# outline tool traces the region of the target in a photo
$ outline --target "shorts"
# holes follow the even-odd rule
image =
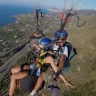
[[[62,74],[64,74],[64,75],[69,71],[70,67],[67,67],[62,69]]]
[[[37,82],[38,79],[38,75],[37,77],[35,73],[31,74],[33,75],[30,74],[32,69],[33,69],[33,67],[34,63],[33,65],[29,64],[25,64],[21,65],[21,71],[23,72],[27,71],[25,72],[28,72],[28,75],[21,79],[20,82],[20,87],[21,91],[26,92],[32,92],[32,91],[34,88]],[[29,65],[31,67],[29,69],[25,70],[23,70],[24,65]],[[44,86],[45,81],[44,83],[43,81],[42,85],[39,90],[41,90]]]
[[[21,91],[26,92],[32,92],[32,91],[34,88],[37,82],[38,78],[38,76],[37,76],[33,74],[34,75],[29,75],[20,80],[20,87]],[[43,81],[42,85],[39,90],[43,89],[45,81],[44,83]]]
[[[62,73],[65,75],[69,70],[71,66],[71,63],[68,61],[66,61],[64,65],[64,68],[62,69]]]

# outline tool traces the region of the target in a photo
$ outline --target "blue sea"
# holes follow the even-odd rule
[[[0,26],[4,26],[10,23],[14,23],[17,19],[15,18],[9,17],[13,15],[24,14],[32,14],[34,12],[34,8],[31,6],[32,7],[22,5],[21,7],[21,5],[17,5],[5,4],[0,4]],[[46,9],[40,9],[46,13],[48,13]]]

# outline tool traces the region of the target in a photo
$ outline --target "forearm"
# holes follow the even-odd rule
[[[64,75],[63,74],[59,74],[59,76],[64,83],[68,82]]]
[[[63,54],[60,58],[60,62],[58,66],[58,71],[61,71],[64,67],[65,62],[67,57]]]
[[[65,78],[63,74],[60,74],[59,76],[62,80],[64,83],[66,87],[66,88],[70,87],[74,89],[75,88],[76,88],[73,84],[69,83],[66,78]]]
[[[60,63],[58,66],[58,68],[57,72],[62,70],[64,66],[64,63]]]

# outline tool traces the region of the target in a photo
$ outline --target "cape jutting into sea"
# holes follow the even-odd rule
[[[8,24],[10,24],[16,22],[17,19],[15,18],[10,17],[13,15],[24,14],[32,14],[34,12],[34,8],[31,7],[33,6],[29,7],[31,6],[27,6],[21,5],[23,6],[19,5],[5,4],[0,4],[0,26],[4,26]],[[48,14],[48,11],[46,9],[42,9],[43,12],[47,14]]]

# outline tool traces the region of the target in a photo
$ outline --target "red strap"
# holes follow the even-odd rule
[[[38,58],[37,60],[36,58],[36,65],[39,61]]]
[[[70,17],[68,17],[66,21],[67,24],[70,20]]]
[[[64,12],[62,12],[61,17],[61,19],[64,19]]]

